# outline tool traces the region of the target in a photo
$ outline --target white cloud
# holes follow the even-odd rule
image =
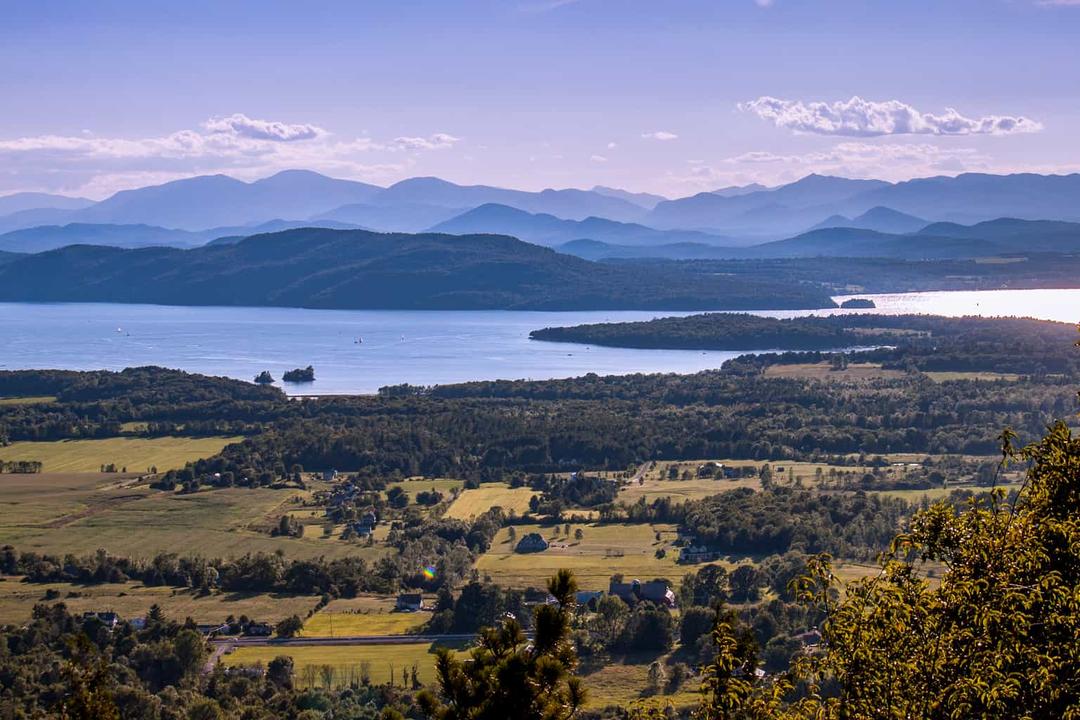
[[[610,151],[610,149],[614,149],[618,146],[616,142],[608,142],[607,147]]]
[[[760,7],[765,8],[771,7],[774,3],[774,0],[754,0],[755,4]]]
[[[425,137],[398,137],[392,142],[396,148],[404,150],[426,150],[445,149],[451,147],[461,139],[445,133],[438,133]]]
[[[590,161],[597,163],[606,163],[608,160],[608,158],[601,155],[595,154],[590,157]]]
[[[325,130],[310,124],[289,124],[280,122],[252,119],[240,113],[220,118],[212,118],[202,125],[210,133],[226,133],[251,139],[288,142],[299,140],[310,140],[325,134]]]
[[[84,194],[101,198],[117,190],[199,174],[226,173],[243,179],[258,178],[282,169],[303,168],[376,182],[396,179],[415,164],[417,154],[452,147],[459,139],[445,132],[422,136],[404,136],[382,142],[369,137],[339,138],[318,126],[251,119],[241,113],[208,120],[197,129],[182,130],[163,136],[138,138],[100,137],[92,134],[32,136],[0,140],[0,167],[5,168],[0,180],[0,191],[39,190]]]
[[[1042,129],[1042,124],[1022,116],[998,116],[968,117],[949,107],[942,114],[925,113],[897,100],[871,101],[856,96],[847,101],[828,102],[809,102],[786,100],[764,96],[755,100],[737,105],[741,111],[753,113],[764,119],[773,121],[776,126],[802,133],[862,137],[909,134],[932,135],[1001,135],[1019,133],[1036,132]]]
[[[642,138],[660,141],[671,141],[676,139],[679,137],[677,134],[662,130],[660,131],[648,132],[641,135]]]

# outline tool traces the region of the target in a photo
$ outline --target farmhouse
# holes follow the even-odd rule
[[[397,611],[408,612],[415,612],[424,609],[423,597],[421,593],[402,593],[398,595],[395,607]]]
[[[679,564],[692,564],[702,562],[709,562],[719,559],[720,553],[703,546],[688,546],[681,549],[678,560]]]
[[[603,597],[603,592],[599,591],[578,591],[575,595],[575,602],[580,605],[586,605]]]
[[[91,611],[82,613],[84,621],[95,619],[100,620],[110,630],[115,628],[121,620],[117,613],[110,611]]]
[[[353,525],[354,532],[360,537],[368,537],[373,533],[378,521],[377,516],[374,511],[368,511],[363,513],[357,521]]]
[[[557,603],[557,599],[545,590],[530,587],[525,590],[523,594],[523,602],[526,606],[545,605],[552,605]]]
[[[515,552],[522,553],[540,552],[546,550],[549,546],[546,540],[538,533],[533,532],[526,535],[520,540],[515,548]]]

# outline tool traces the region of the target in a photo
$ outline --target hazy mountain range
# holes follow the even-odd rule
[[[1010,239],[979,246],[986,238],[955,229],[1005,217],[1033,221],[1080,221],[1080,175],[966,175],[917,179],[899,183],[812,175],[774,189],[755,185],[723,188],[675,200],[603,186],[533,192],[479,185],[463,186],[436,178],[411,178],[387,187],[327,177],[311,171],[290,170],[250,183],[220,175],[196,177],[117,193],[101,202],[37,193],[0,196],[0,251],[35,252],[73,244],[194,247],[223,237],[235,239],[260,232],[299,227],[361,228],[389,232],[505,233],[534,243],[559,246],[585,239],[603,244],[570,246],[593,257],[641,257],[640,247],[650,247],[663,257],[716,257],[713,247],[755,247],[753,251],[723,251],[738,257],[780,252],[894,252],[901,256],[990,253],[1026,245]],[[872,233],[950,237],[955,241],[936,248],[928,240],[890,241]],[[1045,225],[1024,227],[1050,236],[1026,247],[1060,246],[1069,242]],[[944,221],[952,226],[923,229]],[[830,232],[847,228],[861,232]]]
[[[567,220],[548,214],[532,214],[516,208],[497,204],[485,204],[432,227],[430,231],[454,234],[493,233],[509,235],[532,243],[550,246],[581,239],[616,242],[620,244],[650,246],[672,243],[685,242],[719,245],[729,245],[733,243],[731,238],[694,231],[675,230],[661,231],[640,224],[620,222],[600,217],[589,217],[583,220]]]

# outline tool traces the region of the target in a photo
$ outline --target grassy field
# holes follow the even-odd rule
[[[402,635],[415,631],[430,619],[431,614],[427,612],[404,613],[392,612],[397,598],[393,597],[368,595],[355,598],[334,600],[305,622],[301,635],[307,637]]]
[[[899,498],[912,502],[918,502],[924,497],[933,502],[944,498],[954,491],[959,490],[969,490],[976,492],[990,490],[988,488],[973,486],[954,486],[943,488],[869,491],[869,492],[885,496]],[[1021,482],[1004,482],[996,486],[1008,492],[1012,490],[1018,490],[1021,486]]]
[[[513,488],[503,483],[484,483],[479,488],[464,490],[451,505],[446,514],[450,518],[467,519],[481,514],[492,507],[499,506],[508,514],[512,509],[519,515],[525,514],[529,509],[529,500],[538,493],[527,487]]]
[[[300,507],[294,500],[309,496],[311,490],[230,488],[189,494],[165,493],[140,485],[132,478],[114,474],[0,474],[0,544],[10,543],[22,551],[87,554],[101,547],[115,554],[147,558],[161,552],[196,552],[209,557],[237,556],[250,552],[283,550],[288,557],[307,558],[322,555],[329,557],[358,555],[375,560],[388,550],[343,542],[335,535],[324,537],[319,528],[310,527],[302,538],[272,537],[268,532],[280,515]]]
[[[60,597],[50,602],[64,602],[71,612],[112,610],[124,618],[144,617],[152,604],[160,605],[168,617],[182,621],[188,616],[201,623],[224,621],[229,615],[244,615],[268,622],[276,622],[293,614],[304,616],[318,603],[318,596],[283,596],[264,594],[216,593],[202,597],[194,590],[163,587],[147,587],[135,582],[83,586],[64,583],[32,584],[21,582],[16,576],[0,579],[0,624],[20,624],[29,620],[34,605],[45,601],[46,591],[54,589]]]
[[[645,580],[664,576],[676,584],[686,570],[676,564],[677,551],[672,544],[676,537],[675,526],[664,524],[588,524],[572,525],[570,539],[565,538],[560,525],[559,536],[554,535],[554,526],[520,525],[514,528],[519,539],[529,532],[538,532],[553,545],[541,553],[519,554],[508,541],[508,528],[501,529],[488,552],[479,558],[476,565],[481,575],[489,575],[498,584],[513,588],[540,587],[561,567],[573,570],[582,589],[606,591],[611,574],[621,573],[628,579],[637,578]],[[579,526],[585,535],[581,541],[573,539],[573,533]],[[658,558],[654,555],[658,549],[666,550],[666,557]],[[661,540],[655,540],[658,532]]]
[[[21,397],[0,397],[0,406],[7,405],[27,405],[52,403],[56,402],[56,397],[52,396],[23,396]]]
[[[756,490],[760,488],[760,480],[756,477],[733,480],[717,479],[665,480],[654,478],[645,478],[644,482],[625,485],[619,490],[618,501],[633,505],[643,496],[648,504],[659,497],[669,497],[678,502],[709,497],[726,491],[744,487],[749,487]]]
[[[943,382],[957,380],[1003,381],[1015,382],[1020,379],[1020,375],[1011,373],[979,372],[924,372],[925,375],[936,382]]]
[[[905,373],[899,370],[883,369],[880,364],[866,363],[850,363],[845,370],[833,370],[828,362],[820,363],[778,364],[768,366],[764,373],[766,377],[782,377],[827,380],[868,380],[884,378],[897,378],[904,377]]]
[[[596,710],[609,706],[619,706],[625,708],[665,708],[669,706],[680,708],[694,706],[700,701],[700,677],[689,678],[680,689],[669,695],[663,692],[653,695],[647,695],[642,691],[648,686],[648,669],[654,657],[626,657],[619,663],[611,663],[594,670],[584,669],[584,680],[588,693],[586,708]],[[662,663],[667,658],[661,658]]]
[[[392,673],[394,682],[400,687],[404,670],[416,665],[420,681],[426,685],[434,681],[435,643],[406,643],[404,644],[343,646],[315,646],[291,645],[283,647],[265,646],[239,647],[222,658],[223,664],[248,666],[260,663],[264,665],[277,656],[283,655],[293,657],[296,682],[302,687],[310,684],[307,668],[328,665],[334,669],[333,686],[348,684],[351,674],[359,675],[362,664],[367,664],[371,682],[378,684],[390,682]],[[315,684],[321,684],[322,680],[316,677]]]
[[[32,460],[42,461],[44,472],[98,472],[103,464],[113,464],[119,469],[125,467],[133,473],[147,472],[152,466],[161,471],[183,467],[187,462],[214,455],[227,445],[242,440],[238,437],[186,438],[182,437],[141,438],[116,438],[43,442],[16,442],[0,449],[0,459],[7,461]]]
[[[419,492],[435,490],[448,494],[455,489],[460,489],[464,486],[464,481],[458,479],[444,478],[425,478],[417,477],[388,483],[387,488],[400,487],[412,496]]]

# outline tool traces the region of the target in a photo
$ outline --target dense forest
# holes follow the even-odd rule
[[[233,244],[217,244],[186,250],[167,248],[124,249],[93,246],[73,246],[19,258],[0,266],[0,301],[87,301],[185,305],[272,306],[365,309],[740,309],[757,308],[794,309],[836,306],[818,284],[708,276],[675,267],[644,267],[595,263],[500,235],[383,234],[365,231],[304,228],[251,236]]]
[[[940,358],[938,365],[944,370],[957,351],[968,357],[968,366],[997,361],[990,357],[1021,355],[1029,369],[1014,371],[1028,374],[1049,353],[1052,357],[1073,359],[1053,372],[1065,372],[1079,361],[1070,346],[1077,329],[1071,324],[1029,319],[968,317],[954,318],[926,315],[847,314],[780,319],[739,313],[710,313],[682,317],[669,317],[637,322],[605,323],[539,329],[530,333],[531,339],[622,347],[716,350],[819,350],[888,345],[902,350],[931,351]]]
[[[624,469],[630,464],[657,458],[737,457],[759,459],[812,458],[828,454],[903,452],[993,454],[1001,428],[1009,426],[1026,438],[1036,438],[1049,421],[1072,413],[1077,403],[1070,378],[1044,375],[1006,383],[976,382],[936,383],[916,372],[854,385],[832,379],[772,378],[732,371],[710,371],[689,375],[587,376],[570,380],[481,382],[430,388],[395,388],[383,396],[290,400],[275,389],[147,367],[118,373],[43,373],[0,373],[3,392],[52,393],[57,402],[29,405],[0,405],[0,439],[7,441],[114,436],[125,422],[146,422],[140,435],[242,433],[248,438],[191,467],[196,477],[229,472],[239,480],[298,464],[309,469],[335,469],[396,477],[422,475],[498,480],[510,471],[542,472],[571,469]]]
[[[1080,286],[1080,255],[1026,252],[1003,257],[997,262],[985,262],[975,259],[909,259],[870,257],[844,257],[840,262],[836,257],[712,260],[631,260],[609,261],[614,264],[660,268],[676,268],[686,272],[737,277],[747,281],[784,281],[823,287],[833,294],[910,292],[940,290],[987,290],[1033,288],[1074,288]]]

